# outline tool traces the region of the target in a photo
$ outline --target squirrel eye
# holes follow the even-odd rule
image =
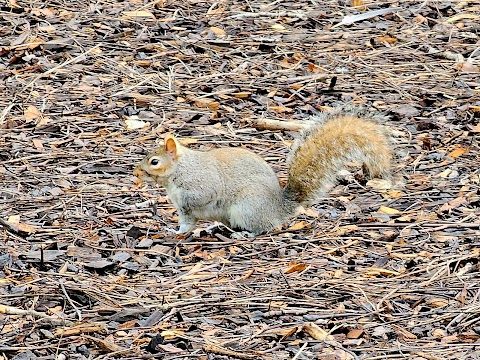
[[[150,160],[150,164],[154,166],[158,165],[159,161],[159,160],[155,158]]]

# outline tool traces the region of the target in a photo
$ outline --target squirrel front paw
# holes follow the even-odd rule
[[[195,225],[193,224],[180,224],[179,230],[174,233],[179,234],[183,234],[193,230],[195,227]]]

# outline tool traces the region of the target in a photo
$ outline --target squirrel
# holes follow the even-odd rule
[[[206,151],[195,150],[182,146],[174,136],[168,134],[164,140],[164,145],[145,157],[134,170],[134,175],[142,181],[153,181],[165,188],[168,196],[178,211],[180,228],[177,234],[189,232],[194,229],[197,220],[209,220],[221,222],[230,228],[244,230],[256,235],[278,228],[290,218],[296,215],[297,210],[300,206],[315,203],[335,182],[338,172],[344,168],[348,162],[362,162],[366,177],[389,177],[392,155],[389,136],[385,127],[374,120],[376,114],[367,112],[367,116],[356,110],[348,114],[339,110],[331,114],[325,113],[312,119],[314,123],[303,131],[299,139],[294,142],[287,159],[289,176],[286,185],[282,190],[278,179],[272,168],[257,154],[242,148],[217,148]]]

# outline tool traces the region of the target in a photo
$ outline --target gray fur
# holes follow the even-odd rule
[[[165,185],[169,197],[179,211],[181,230],[188,230],[195,224],[198,219],[218,221],[232,228],[237,228],[247,230],[255,234],[259,234],[279,226],[286,220],[292,211],[285,204],[282,197],[282,191],[277,178],[271,167],[261,158],[243,149],[231,148],[225,148],[202,152],[185,149],[183,153],[175,163],[172,171],[174,175],[170,177]],[[220,151],[221,156],[217,156]]]

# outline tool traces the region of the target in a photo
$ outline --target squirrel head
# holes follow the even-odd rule
[[[167,135],[164,140],[164,145],[158,148],[153,152],[147,155],[136,167],[133,174],[142,181],[152,181],[163,185],[166,181],[173,171],[173,166],[183,152],[183,147],[181,146],[173,135]]]

